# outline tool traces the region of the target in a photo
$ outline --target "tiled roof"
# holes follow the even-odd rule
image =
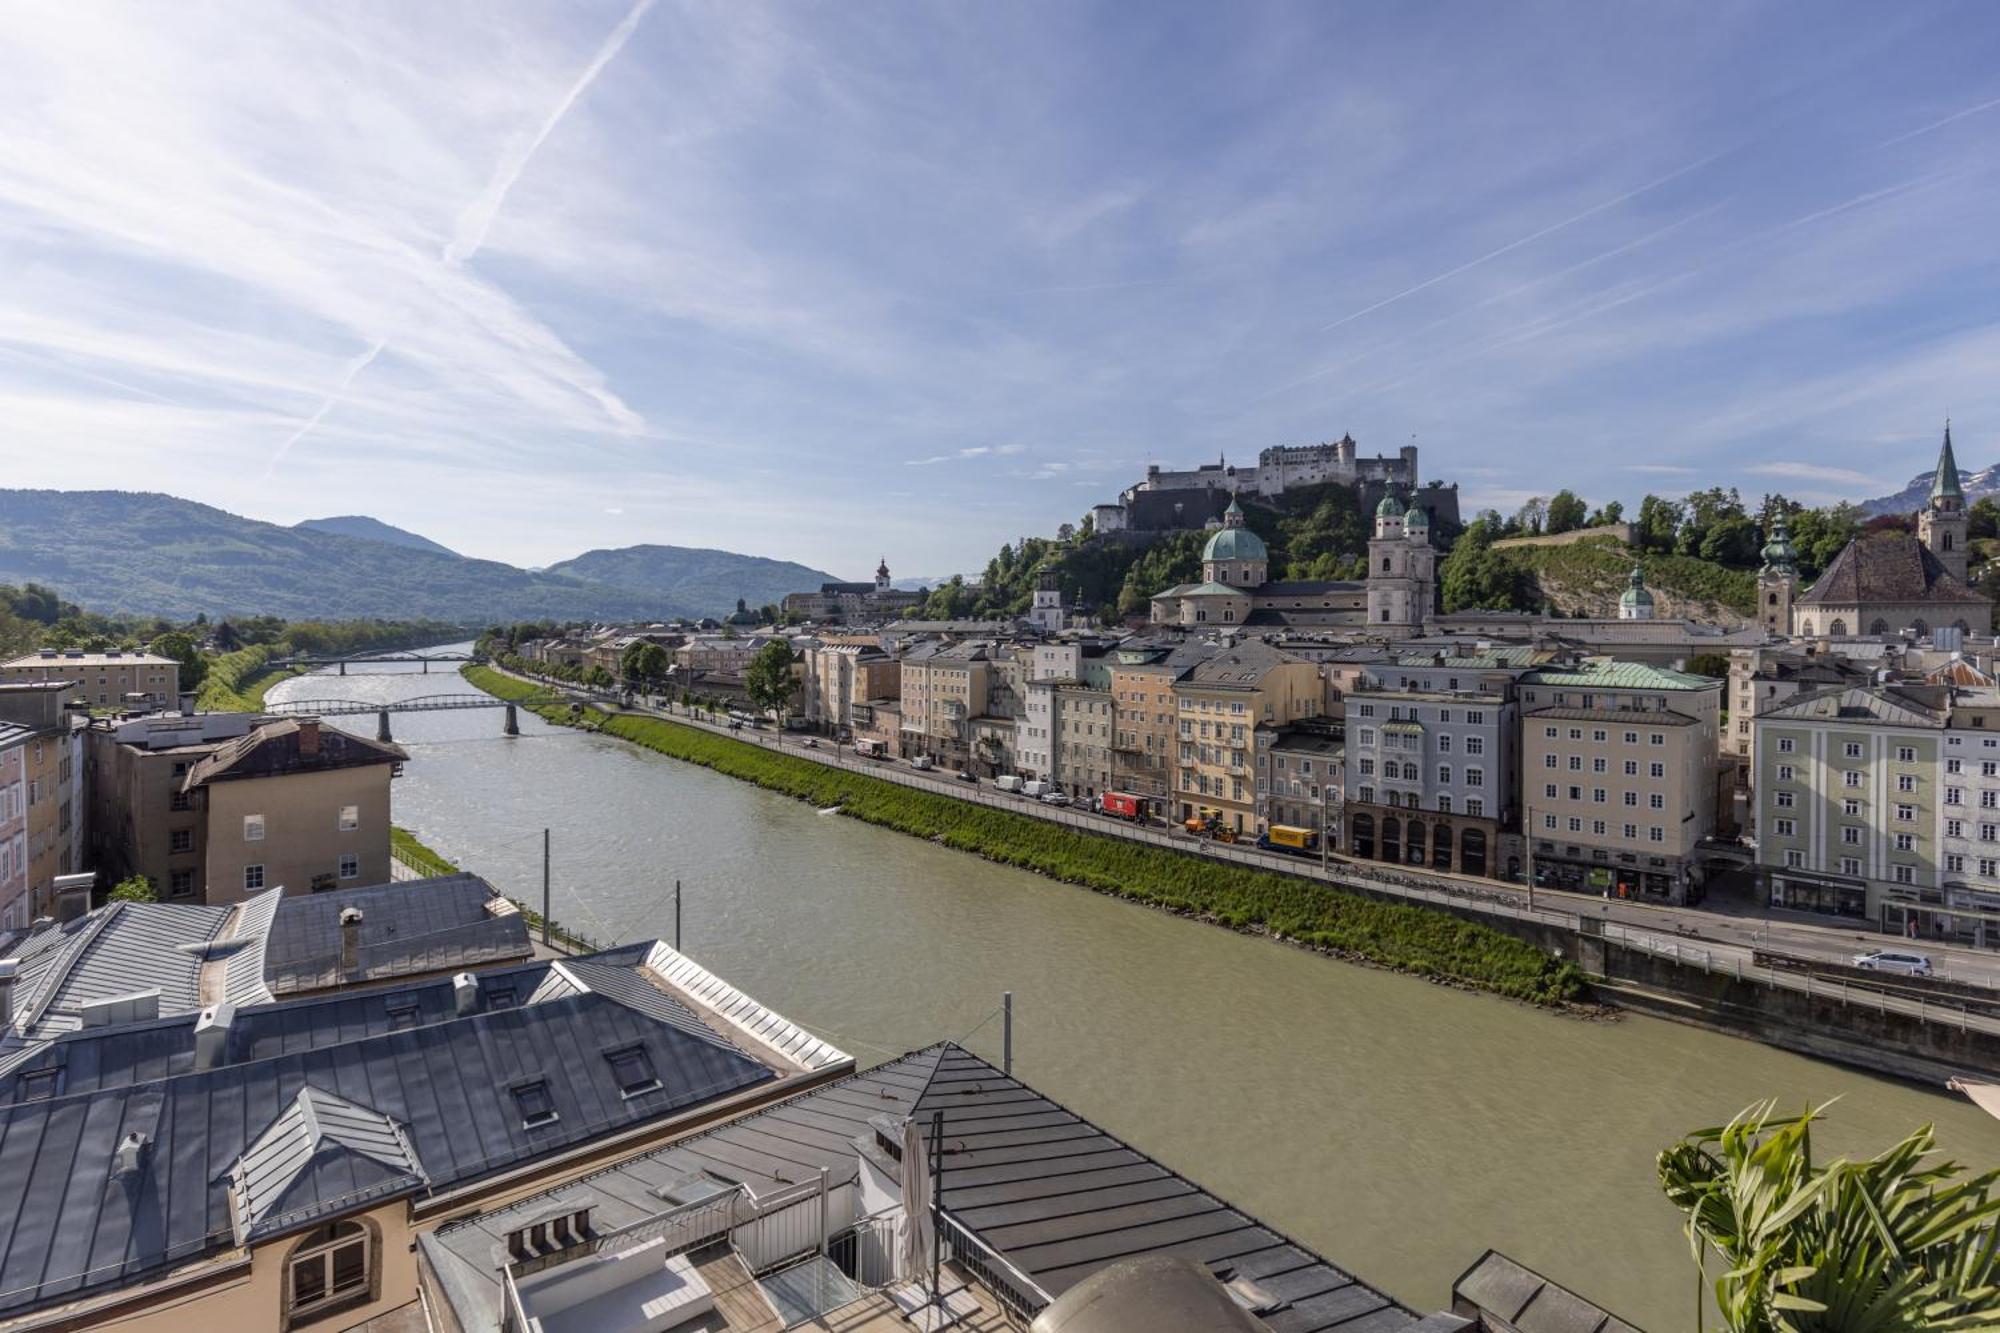
[[[1849,543],[1798,601],[1799,606],[1822,607],[1863,606],[1880,603],[1934,603],[1984,605],[1988,600],[1948,572],[1915,535],[1899,530],[1860,535]]]
[[[1697,718],[1669,710],[1592,709],[1558,707],[1533,710],[1525,715],[1530,718],[1608,723],[1630,727],[1678,727],[1700,725]]]

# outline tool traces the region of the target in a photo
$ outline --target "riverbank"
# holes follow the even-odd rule
[[[269,645],[253,645],[212,658],[197,697],[197,708],[202,711],[258,712],[263,710],[267,691],[280,682],[304,673],[304,668],[266,666],[274,652]]]
[[[1328,954],[1547,1006],[1572,1005],[1584,995],[1584,977],[1574,965],[1488,927],[1425,909],[1374,900],[1265,871],[1198,860],[1181,853],[1127,843],[799,759],[658,717],[608,713],[593,707],[548,703],[532,710],[556,725],[582,726],[824,808],[839,806],[845,816],[1111,895],[1189,915],[1241,932],[1267,934]],[[469,683],[503,699],[522,700],[542,692],[540,687],[488,667],[468,665],[460,670]]]

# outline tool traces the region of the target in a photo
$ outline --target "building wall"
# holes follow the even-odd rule
[[[178,662],[146,654],[136,654],[114,660],[99,654],[80,657],[30,656],[0,666],[0,681],[31,681],[64,680],[77,682],[77,696],[95,708],[118,708],[127,694],[142,694],[150,706],[161,709],[178,703]]]
[[[1112,789],[1163,801],[1169,799],[1175,755],[1176,711],[1173,689],[1173,673],[1161,667],[1113,664],[1109,669],[1111,692],[1116,709],[1112,764]]]
[[[205,901],[204,858],[207,825],[196,802],[177,797],[184,774],[214,747],[195,745],[152,752],[118,742],[114,733],[97,726],[84,733],[84,751],[89,807],[89,859],[105,888],[135,875],[145,875],[163,900]]]
[[[374,764],[341,769],[211,782],[203,788],[208,832],[206,862],[207,902],[236,902],[247,896],[245,867],[262,865],[264,888],[282,885],[292,894],[301,894],[321,888],[350,887],[387,883],[392,879],[389,850],[391,764]],[[262,815],[265,833],[261,840],[245,839],[245,817]],[[359,825],[350,831],[339,828],[341,809],[355,806]],[[355,874],[343,877],[339,872],[342,855],[356,857]]]
[[[1757,723],[1758,866],[1770,885],[1774,905],[1882,921],[1884,902],[1895,900],[1942,902],[1938,853],[1941,731],[1926,728],[1775,718]]]
[[[29,892],[29,859],[27,833],[26,737],[0,751],[0,928],[18,929],[27,926],[34,918]]]
[[[1241,836],[1256,833],[1255,779],[1256,775],[1255,731],[1258,726],[1276,726],[1317,715],[1323,696],[1316,666],[1311,662],[1287,660],[1271,666],[1255,684],[1226,685],[1189,679],[1174,684],[1177,727],[1172,817],[1182,821],[1208,810],[1218,812],[1226,825]]]
[[[1983,635],[1992,633],[1992,606],[1984,603],[1880,603],[1864,605],[1810,605],[1793,607],[1794,634],[1804,637],[1822,635],[1834,638],[1896,633],[1921,625],[1924,632],[1934,628],[1961,624],[1968,634]]]
[[[1073,797],[1093,797],[1112,788],[1112,751],[1117,711],[1111,692],[1077,685],[1057,685],[1052,693],[1052,713],[1057,739],[1054,770],[1056,783]]]
[[[55,915],[54,878],[64,872],[69,830],[74,814],[68,803],[67,731],[42,733],[26,744],[27,844],[29,863],[29,893],[31,916]]]

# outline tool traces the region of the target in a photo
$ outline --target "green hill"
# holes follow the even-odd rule
[[[659,545],[636,545],[630,547],[594,550],[547,567],[544,574],[623,588],[692,609],[689,614],[720,615],[732,610],[740,598],[752,608],[778,603],[789,593],[817,590],[822,583],[839,581],[832,575],[800,564],[712,549]]]
[[[1613,617],[1634,565],[1643,569],[1647,587],[1655,594],[1657,614],[1663,617],[1678,615],[1725,622],[1755,614],[1755,571],[1729,568],[1697,557],[1634,551],[1610,536],[1559,546],[1524,546],[1497,549],[1492,553],[1527,576],[1527,607],[1547,605],[1571,617]]]
[[[165,494],[110,491],[0,490],[0,582],[35,582],[60,588],[65,596],[101,611],[173,616],[267,614],[289,617],[427,619],[463,624],[542,618],[653,616],[712,612],[713,605],[686,605],[643,593],[522,571],[509,565],[393,545],[377,540],[259,522]]]
[[[292,526],[298,529],[307,529],[379,541],[408,548],[455,556],[456,552],[426,537],[364,515],[346,515],[304,520]]]

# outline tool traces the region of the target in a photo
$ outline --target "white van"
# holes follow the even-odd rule
[[[1012,793],[1020,793],[1023,787],[1023,780],[1020,776],[1012,774],[999,775],[994,780],[994,785],[997,789]]]
[[[930,756],[920,755],[911,760],[911,768],[920,771],[929,771],[935,766]]]
[[[1039,799],[1053,789],[1048,782],[1040,780],[1031,780],[1024,783],[1020,788],[1021,794],[1032,798]]]

